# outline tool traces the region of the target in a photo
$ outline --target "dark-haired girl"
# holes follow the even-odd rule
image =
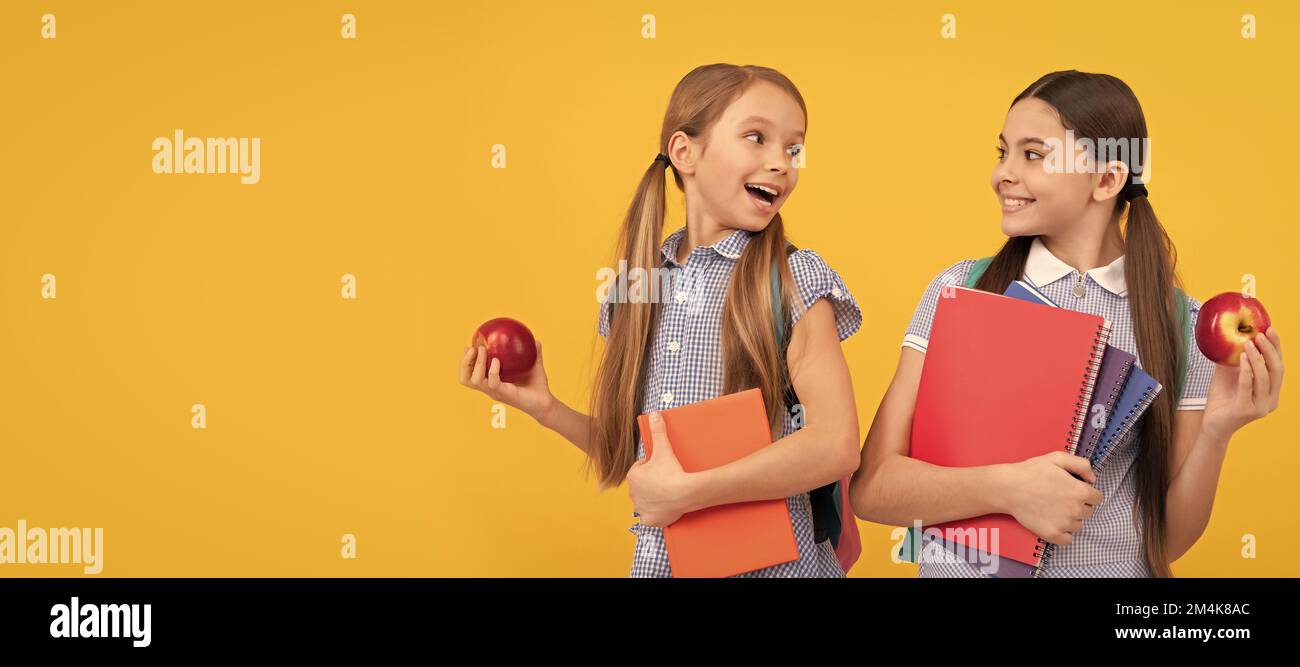
[[[1194,544],[1207,525],[1229,440],[1239,428],[1277,408],[1283,373],[1280,339],[1275,329],[1259,334],[1248,345],[1239,367],[1215,366],[1193,345],[1185,347],[1185,330],[1195,321],[1201,302],[1176,303],[1175,249],[1156,215],[1142,177],[1149,135],[1138,99],[1123,81],[1108,75],[1063,70],[1040,78],[1013,100],[1000,135],[991,185],[1002,211],[1002,230],[1008,238],[976,283],[976,288],[1001,294],[1013,279],[1028,280],[1060,306],[1101,316],[1112,324],[1110,344],[1138,356],[1139,366],[1165,387],[1138,424],[1095,472],[1090,461],[1062,451],[1018,463],[966,468],[941,467],[908,457],[911,423],[930,328],[940,291],[948,284],[964,284],[975,261],[960,261],[942,272],[929,285],[908,328],[896,373],[872,423],[850,496],[859,517],[891,525],[933,524],[996,513],[1008,514],[1055,547],[1048,549],[1039,576],[1170,577],[1170,565]],[[928,548],[921,551],[921,577],[982,576],[983,569]],[[1124,155],[1102,151],[1121,145],[1133,148]]]

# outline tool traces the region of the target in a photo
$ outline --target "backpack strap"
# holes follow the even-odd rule
[[[1193,324],[1190,320],[1190,304],[1189,299],[1182,289],[1174,288],[1179,325],[1182,329],[1183,341],[1178,367],[1176,371],[1174,400],[1176,405],[1182,396],[1182,392],[1190,360],[1190,350]]]
[[[974,288],[991,263],[993,258],[991,256],[978,259],[971,268],[963,285],[968,288]]]
[[[786,336],[792,336],[792,325],[784,310],[782,296],[780,272],[778,263],[779,259],[774,259],[771,266],[770,276],[772,309],[774,328],[774,339],[779,350],[782,363],[781,369],[783,384],[785,388],[783,399],[787,411],[792,410],[799,402],[788,375],[788,368],[785,364],[787,350],[790,340]],[[797,250],[793,245],[787,242],[785,253],[787,258]]]
[[[770,275],[772,310],[773,316],[775,340],[777,345],[782,351],[782,357],[789,343],[787,335],[792,334],[792,329],[787,331],[787,319],[782,298],[780,272],[778,263],[779,259],[773,259]],[[794,245],[787,242],[785,253],[787,258],[794,253],[797,249]],[[787,376],[785,384],[789,385],[789,380]],[[792,392],[788,392],[786,396],[793,396]]]
[[[786,322],[782,298],[780,271],[777,263],[780,259],[774,259],[771,266],[770,276],[772,309],[776,344],[783,349],[789,344],[785,339],[786,333]],[[795,251],[792,244],[786,244],[786,258]]]

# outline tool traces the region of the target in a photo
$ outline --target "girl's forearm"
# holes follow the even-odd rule
[[[1166,516],[1166,552],[1170,563],[1180,557],[1194,545],[1206,528],[1211,514],[1220,475],[1226,455],[1229,439],[1211,436],[1202,431],[1170,485],[1167,495]]]
[[[1006,467],[998,465],[967,467],[951,467],[937,466],[902,454],[884,454],[882,460],[858,472],[861,479],[855,479],[852,500],[855,513],[865,520],[894,526],[911,526],[917,519],[926,525],[998,513],[1008,513]]]
[[[553,398],[551,404],[535,417],[539,424],[558,433],[577,447],[583,452],[589,454],[589,446],[591,423],[591,417],[569,407],[557,398]]]
[[[850,474],[857,464],[857,435],[828,429],[822,431],[808,426],[750,455],[726,465],[692,474],[691,510],[739,502],[785,498],[809,491],[841,479]]]

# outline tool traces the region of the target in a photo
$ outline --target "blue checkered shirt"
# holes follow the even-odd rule
[[[720,333],[722,311],[732,271],[753,233],[738,229],[713,245],[694,248],[683,265],[675,260],[686,230],[682,227],[662,243],[663,267],[670,269],[665,291],[660,294],[662,306],[649,355],[641,413],[689,404],[719,396],[724,386]],[[812,250],[799,249],[787,257],[805,310],[821,297],[829,299],[833,307],[838,334],[841,341],[856,332],[862,322],[860,308],[839,275]],[[745,577],[841,577],[845,576],[829,540],[814,544],[812,515],[808,492],[786,498],[800,557],[796,560],[736,576]],[[628,530],[636,536],[630,577],[672,577],[662,529],[643,525],[638,521]],[[600,334],[607,338],[610,326],[607,307],[600,308]],[[783,416],[782,438],[796,431],[792,415]],[[797,303],[791,318],[797,322],[802,312]],[[642,443],[638,441],[638,459],[645,456]]]
[[[1135,428],[1109,453],[1097,473],[1097,486],[1104,498],[1069,545],[1054,545],[1046,552],[1038,577],[1150,577],[1146,564],[1140,515],[1136,511],[1137,498],[1135,461],[1141,445],[1139,429]],[[1036,238],[1023,276],[1059,306],[1104,317],[1111,325],[1109,344],[1138,356],[1123,274],[1123,260],[1081,274],[1055,257]],[[924,353],[940,292],[946,284],[963,285],[975,260],[964,260],[943,271],[930,283],[917,307],[902,344]],[[1176,398],[1177,410],[1203,410],[1214,365],[1195,345],[1191,345],[1182,396]],[[943,558],[941,548],[923,548],[918,572],[921,577],[987,577],[979,567],[951,557]],[[1202,303],[1189,296],[1190,322],[1195,321]],[[927,546],[932,538],[925,536]]]

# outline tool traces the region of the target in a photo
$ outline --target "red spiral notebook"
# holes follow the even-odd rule
[[[1018,462],[1055,451],[1074,452],[1081,432],[1109,333],[1109,324],[1101,317],[1065,309],[1055,309],[997,294],[951,286],[939,298],[923,367],[912,425],[910,456],[941,466],[962,467]],[[996,555],[1038,567],[1046,544],[1009,515],[998,514],[926,526],[944,531],[945,539],[974,549],[997,543]]]
[[[673,577],[726,577],[796,560],[799,555],[785,498],[717,506],[689,513],[664,528],[664,537]],[[762,392],[756,388],[662,411],[666,434],[684,471],[695,472],[721,466],[744,457],[772,443]],[[649,459],[653,454],[653,440],[647,415],[639,415],[637,424]]]

